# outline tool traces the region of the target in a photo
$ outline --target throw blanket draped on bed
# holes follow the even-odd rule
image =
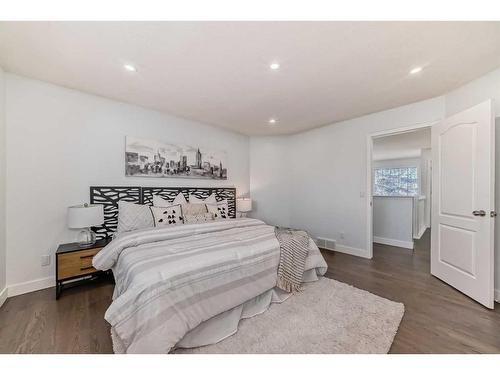
[[[276,286],[285,291],[294,293],[300,291],[301,284],[306,260],[309,250],[309,235],[304,231],[275,227],[275,233],[280,245],[280,259],[277,273],[278,277]]]
[[[275,287],[277,283],[277,271],[280,260],[280,247],[273,227],[254,219],[234,219],[207,223],[145,229],[122,234],[118,236],[94,257],[93,266],[99,270],[113,269],[116,285],[112,303],[106,312],[105,319],[111,324],[115,353],[166,353],[191,330],[206,320],[235,307]],[[306,268],[320,267],[322,275],[326,270],[326,265],[320,253],[311,241],[312,245]]]

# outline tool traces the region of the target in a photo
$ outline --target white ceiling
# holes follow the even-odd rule
[[[431,148],[431,132],[429,128],[390,136],[386,136],[374,139],[373,143],[372,158],[374,161],[382,160],[408,158],[417,158],[421,156],[421,149]]]
[[[152,108],[186,118],[220,126],[249,135],[293,133],[440,95],[500,66],[500,22],[0,22],[0,65],[8,71],[91,93]],[[135,73],[125,72],[123,63],[133,63],[139,70]],[[423,72],[411,77],[408,73],[414,66],[424,66]],[[274,60],[281,64],[280,71],[271,71],[268,66]],[[272,126],[267,123],[270,117],[278,118],[278,123]]]

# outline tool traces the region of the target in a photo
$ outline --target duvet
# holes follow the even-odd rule
[[[112,303],[106,312],[105,319],[110,322],[115,353],[167,353],[190,331],[210,318],[235,307],[275,287],[280,256],[280,247],[273,228],[260,220],[243,218],[217,221],[208,223],[170,226],[140,230],[119,235],[94,257],[93,264],[96,269],[103,270],[113,269],[116,282]],[[316,246],[311,240],[310,253],[306,262],[306,270],[318,269],[318,275],[326,272],[326,265]]]

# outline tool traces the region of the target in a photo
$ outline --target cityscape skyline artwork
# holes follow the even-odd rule
[[[213,150],[201,147],[195,147],[187,145],[174,144],[155,140],[126,136],[125,159],[125,176],[143,177],[188,178],[227,180],[227,156],[225,151]]]

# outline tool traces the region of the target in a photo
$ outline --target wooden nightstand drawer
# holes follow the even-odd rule
[[[59,245],[56,254],[56,299],[59,297],[63,288],[74,286],[100,278],[100,276],[112,276],[111,271],[100,271],[95,269],[92,265],[93,257],[104,247],[111,241],[111,238],[105,238],[98,241],[90,247],[84,248],[80,247],[78,243],[67,243]]]
[[[92,260],[95,255],[102,249],[100,248],[92,248],[94,249],[76,251],[68,253],[58,255],[58,270],[57,279],[60,280],[84,275],[96,272],[96,269],[92,267]]]

